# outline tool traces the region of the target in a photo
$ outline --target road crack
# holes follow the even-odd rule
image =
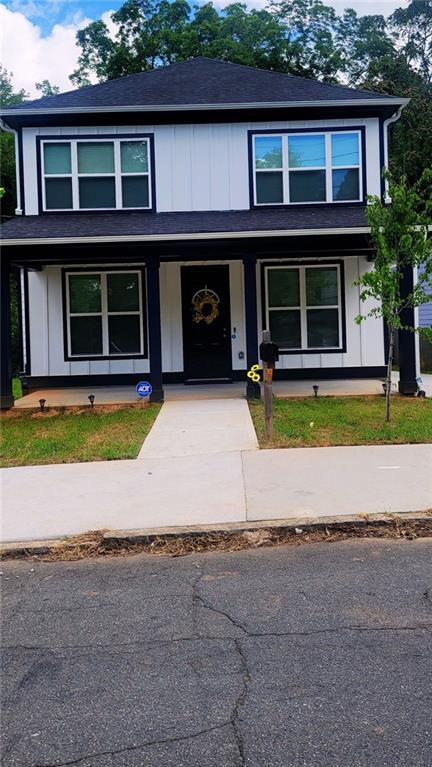
[[[175,743],[194,739],[212,732],[217,731],[230,726],[232,721],[228,721],[220,724],[212,726],[191,734],[187,735],[149,741],[146,741],[140,744],[132,746],[128,746],[118,749],[108,750],[86,754],[75,759],[63,762],[38,763],[34,767],[70,767],[73,765],[77,765],[85,761],[100,758],[106,756],[113,756],[138,750],[154,746],[158,746],[166,744]]]

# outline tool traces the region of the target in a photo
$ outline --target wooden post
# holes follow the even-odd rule
[[[266,439],[270,442],[273,438],[273,400],[272,387],[274,363],[270,363],[263,361],[263,368],[264,394],[264,407],[265,431]],[[270,335],[270,331],[264,330],[262,334],[262,339],[263,343],[269,343],[271,340]]]

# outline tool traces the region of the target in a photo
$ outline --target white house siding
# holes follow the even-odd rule
[[[29,272],[29,294],[31,369],[31,376],[56,376],[127,373],[149,373],[149,360],[137,359],[78,361],[64,361],[61,267],[45,267],[41,272]],[[370,318],[359,326],[353,319],[360,313],[367,313],[368,306],[361,306],[358,288],[352,288],[353,281],[373,266],[363,257],[346,257],[344,262],[347,351],[343,353],[329,353],[282,355],[277,368],[286,369],[380,366],[384,364],[383,326],[380,318]],[[162,263],[160,272],[161,300],[163,372],[167,373],[183,371],[181,292],[181,266],[188,263]],[[245,370],[246,347],[243,284],[243,267],[241,262],[230,262],[231,320],[232,348],[232,364],[234,370]],[[261,266],[257,263],[258,303],[258,328],[261,333]]]
[[[328,129],[336,127],[366,126],[366,164],[367,190],[369,194],[380,194],[379,122],[377,117],[340,120],[279,121],[217,124],[209,124],[121,126],[58,128],[23,128],[23,153],[25,188],[25,211],[27,215],[38,214],[36,148],[36,136],[95,135],[133,133],[154,133],[156,182],[156,205],[159,212],[214,210],[240,210],[249,208],[249,182],[247,133],[249,129],[319,128]]]

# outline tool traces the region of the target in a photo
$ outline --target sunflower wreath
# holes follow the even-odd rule
[[[198,324],[202,321],[209,325],[216,319],[219,314],[219,308],[220,300],[216,293],[206,288],[203,289],[196,292],[192,299],[193,311],[193,321]],[[210,306],[209,310],[205,309]]]

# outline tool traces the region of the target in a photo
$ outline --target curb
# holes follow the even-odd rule
[[[432,509],[417,512],[409,512],[364,514],[310,518],[305,517],[238,523],[215,524],[200,526],[165,527],[131,530],[104,530],[88,531],[84,534],[62,538],[24,542],[0,543],[0,555],[3,559],[27,556],[46,555],[60,548],[85,548],[98,537],[101,546],[114,551],[124,544],[130,545],[149,544],[155,541],[171,541],[184,538],[205,538],[212,535],[222,535],[228,538],[235,535],[263,531],[300,535],[313,532],[336,532],[341,529],[348,534],[350,528],[354,531],[374,528],[379,529],[412,523],[426,523],[432,535]]]

